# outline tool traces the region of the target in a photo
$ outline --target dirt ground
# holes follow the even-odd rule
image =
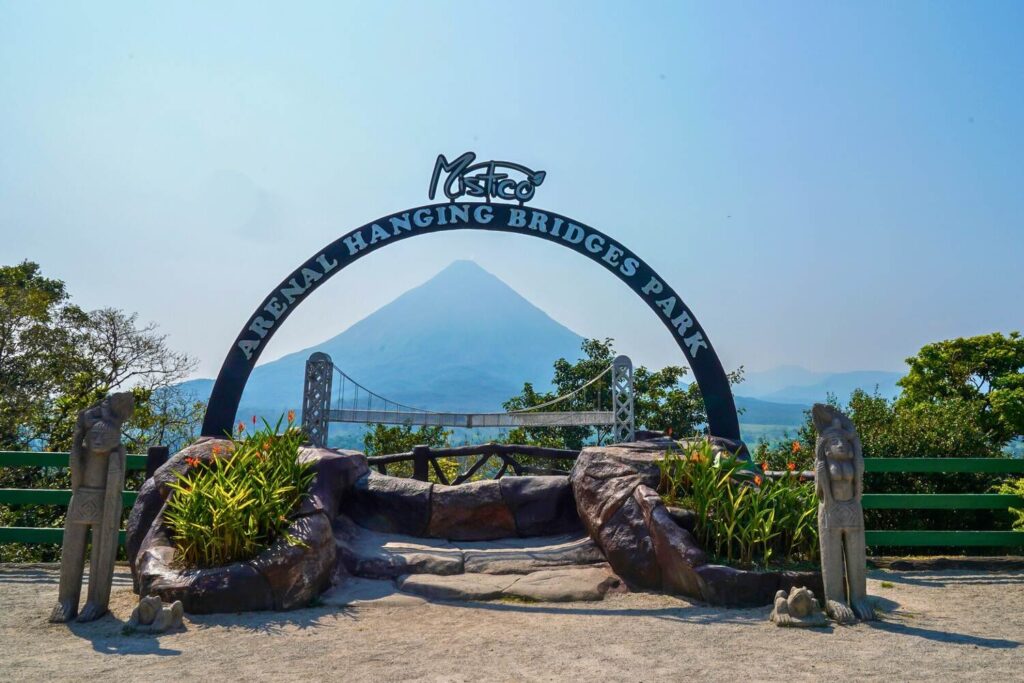
[[[161,635],[121,634],[135,600],[125,568],[118,568],[111,615],[91,624],[55,625],[45,622],[58,590],[55,567],[34,565],[0,565],[0,680],[149,680],[335,680],[354,681],[603,680],[644,681],[704,680],[727,681],[837,680],[940,681],[981,679],[987,682],[1024,680],[1024,572],[931,571],[925,572],[872,571],[869,587],[883,618],[876,623],[814,630],[779,629],[767,621],[769,609],[724,610],[652,593],[617,595],[599,603],[531,604],[516,602],[443,604],[398,595],[339,606],[353,597],[328,599],[318,607],[286,613],[259,613],[190,617],[185,632]]]

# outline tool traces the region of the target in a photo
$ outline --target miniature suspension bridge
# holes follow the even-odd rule
[[[503,412],[444,412],[409,406],[382,396],[360,384],[335,365],[329,355],[317,351],[306,360],[302,420],[303,426],[315,446],[326,446],[329,423],[372,423],[471,428],[560,427],[602,426],[610,427],[617,442],[634,441],[633,366],[628,356],[618,356],[610,365],[576,389],[536,406]],[[611,400],[606,409],[602,404],[602,385],[609,385]],[[586,410],[557,410],[559,406],[575,406],[586,405]]]

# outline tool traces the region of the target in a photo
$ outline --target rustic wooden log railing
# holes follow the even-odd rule
[[[386,465],[412,461],[413,465],[413,478],[422,481],[427,481],[431,467],[439,482],[446,485],[457,485],[466,482],[476,474],[493,458],[501,459],[502,463],[492,478],[497,479],[505,475],[510,468],[515,475],[566,475],[569,471],[552,467],[538,467],[520,462],[516,456],[558,461],[563,460],[575,460],[580,452],[576,450],[548,448],[528,445],[487,443],[486,444],[444,448],[431,448],[427,446],[416,446],[410,452],[367,457],[368,462],[382,474],[388,474]],[[438,458],[468,457],[479,456],[477,460],[453,480],[449,480],[438,462]]]

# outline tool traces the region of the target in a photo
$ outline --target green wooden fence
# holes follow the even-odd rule
[[[929,530],[866,530],[866,542],[870,546],[1024,547],[1024,532],[983,530],[969,531]],[[864,493],[862,506],[866,509],[938,509],[949,510],[1006,509],[1010,507],[1024,507],[1024,498],[1019,496],[987,493],[925,494]],[[869,473],[961,473],[1024,474],[1024,459],[1000,458],[871,458],[865,459],[865,471]]]
[[[65,506],[70,502],[71,491],[64,489],[0,489],[0,504],[11,505],[58,505]],[[69,452],[44,452],[0,451],[0,467],[26,467],[67,468],[69,463]],[[61,543],[63,538],[63,528],[8,527],[0,527],[0,544],[17,542],[30,544]],[[167,459],[167,448],[152,448],[148,454],[127,454],[126,470],[131,471],[145,471],[150,473]],[[137,492],[124,490],[122,496],[124,506],[129,509],[135,502]],[[121,531],[121,543],[124,543],[124,531]]]
[[[867,530],[866,537],[868,546],[1024,547],[1024,532],[982,530],[972,531],[924,530]],[[928,494],[866,493],[863,497],[864,509],[936,509],[953,510],[1006,509],[1010,507],[1024,507],[1024,497],[986,493]],[[1024,459],[998,458],[870,458],[865,460],[865,471],[871,473],[961,473],[1024,474]],[[26,489],[0,489],[0,504],[15,505],[67,505],[72,493],[68,490]],[[26,466],[63,468],[68,466],[69,453],[0,452],[0,467]],[[63,530],[56,528],[0,527],[0,543],[61,543]],[[168,457],[166,448],[158,448],[145,455],[127,455],[127,470],[151,472]],[[136,492],[123,491],[124,507],[129,507],[135,502]]]

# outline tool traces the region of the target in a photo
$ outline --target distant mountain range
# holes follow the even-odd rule
[[[541,391],[550,387],[553,363],[557,358],[579,359],[583,338],[551,318],[496,277],[470,261],[455,261],[427,282],[407,292],[329,340],[256,367],[247,384],[238,413],[242,419],[254,414],[274,419],[289,409],[301,408],[304,362],[315,350],[327,353],[350,377],[389,399],[432,410],[469,410],[496,411],[529,380]],[[832,392],[844,401],[856,386],[871,390],[876,386],[887,396],[895,393],[896,372],[815,373],[793,366],[749,373],[736,398],[745,436],[780,436],[803,422],[805,408]],[[195,379],[181,385],[196,397],[206,401],[212,388],[212,379]]]
[[[813,372],[798,366],[781,366],[767,371],[746,373],[745,381],[737,388],[745,395],[775,402],[808,404],[824,400],[828,394],[833,394],[841,401],[845,401],[855,389],[859,388],[871,393],[877,390],[881,395],[891,399],[898,395],[899,389],[896,382],[902,377],[902,373],[881,371],[857,371],[834,373]]]

